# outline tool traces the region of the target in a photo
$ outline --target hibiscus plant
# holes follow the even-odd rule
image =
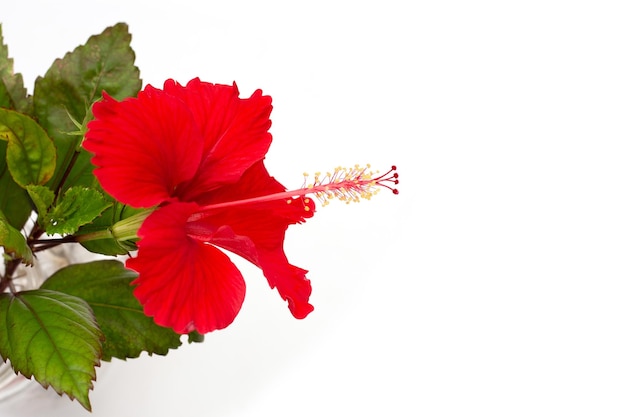
[[[240,98],[237,86],[213,84],[194,79],[183,85],[168,79],[161,88],[142,86],[127,26],[119,22],[56,61],[44,75],[36,79],[32,96],[26,91],[21,74],[15,74],[0,30],[0,244],[3,256],[0,279],[0,356],[19,373],[76,400],[90,410],[89,394],[100,360],[135,358],[142,353],[163,355],[180,345],[183,333],[189,342],[202,342],[203,334],[229,326],[240,310],[246,289],[242,275],[223,250],[241,256],[261,269],[269,284],[285,300],[294,318],[304,318],[314,309],[309,302],[311,287],[305,270],[289,263],[282,247],[287,226],[303,222],[315,212],[314,197],[324,205],[331,198],[353,201],[370,196],[383,187],[393,190],[398,181],[395,167],[381,175],[373,174],[368,167],[339,168],[325,175],[317,174],[303,189],[288,191],[266,171],[263,161],[271,142],[270,126],[271,98],[258,89],[248,98]],[[63,244],[81,245],[87,250],[110,258],[68,265],[51,273],[39,288],[24,290],[15,284],[17,276],[38,261],[39,253]]]

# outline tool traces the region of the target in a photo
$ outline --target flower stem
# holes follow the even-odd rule
[[[76,236],[75,238],[77,242],[83,242],[101,239],[114,239],[118,241],[124,241],[136,239],[138,238],[137,233],[143,222],[155,209],[153,208],[138,213],[127,218],[117,222],[107,229]]]

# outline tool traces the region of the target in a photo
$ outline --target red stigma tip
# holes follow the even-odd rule
[[[392,165],[390,170],[384,174],[374,179],[377,185],[382,186],[391,190],[395,195],[399,194],[398,190],[387,185],[386,183],[391,183],[395,185],[399,184],[399,174],[396,172],[397,168],[395,165]]]

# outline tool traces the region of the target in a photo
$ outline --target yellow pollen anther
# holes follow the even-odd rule
[[[327,172],[323,178],[321,172],[316,172],[313,179],[313,182],[303,187],[311,191],[322,204],[323,207],[328,204],[331,199],[335,197],[346,203],[354,202],[358,202],[362,199],[369,199],[380,191],[381,186],[387,188],[397,194],[397,190],[388,184],[398,184],[398,175],[395,171],[395,166],[383,175],[379,175],[370,171],[370,163],[363,167],[356,165],[352,168],[337,166],[333,172]]]

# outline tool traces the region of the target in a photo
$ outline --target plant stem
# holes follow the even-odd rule
[[[5,270],[4,274],[0,280],[0,292],[5,292],[6,288],[11,286],[11,280],[14,273],[17,268],[21,262],[21,259],[13,259],[5,262]]]
[[[29,245],[33,252],[38,252],[60,245],[64,243],[72,243],[77,242],[76,236],[70,235],[62,238],[44,239],[33,239],[29,241]]]
[[[81,151],[74,150],[73,154],[59,182],[55,191],[55,202],[57,201],[60,195],[62,189],[64,185],[68,178],[72,168],[76,162]]]

